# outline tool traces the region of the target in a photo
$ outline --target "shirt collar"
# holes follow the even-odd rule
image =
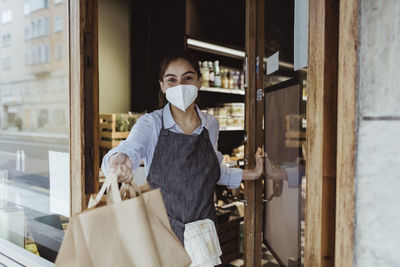
[[[163,109],[163,120],[165,129],[168,129],[176,125],[176,123],[173,118],[170,107],[170,103],[167,103]],[[195,105],[195,109],[197,112],[201,121],[201,125],[199,128],[202,130],[203,127],[205,127],[206,120],[204,115],[200,110],[196,104]],[[197,130],[193,131],[196,132],[196,131]]]

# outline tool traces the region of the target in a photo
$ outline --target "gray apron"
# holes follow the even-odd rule
[[[172,132],[164,128],[163,117],[162,115],[162,127],[154,153],[147,180],[152,189],[160,188],[172,229],[183,245],[184,243],[184,236],[185,224],[199,220],[206,219],[212,219],[217,227],[215,210],[213,196],[215,186],[220,177],[220,166],[215,151],[212,147],[207,129],[203,127],[203,129],[200,135],[189,135]]]

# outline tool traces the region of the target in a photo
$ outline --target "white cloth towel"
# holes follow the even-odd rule
[[[192,261],[191,267],[209,267],[217,265],[221,263],[220,257],[222,254],[216,229],[213,221],[209,219],[205,219],[186,224],[184,234],[184,245],[186,250]]]

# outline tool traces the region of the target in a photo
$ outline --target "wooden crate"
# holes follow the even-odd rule
[[[117,132],[116,129],[116,119],[118,115],[119,114],[101,114],[99,115],[100,119],[99,127],[100,129],[100,136],[99,134],[100,140],[99,145],[103,148],[110,149],[116,146],[122,141],[128,137],[129,133],[129,131],[123,132]]]

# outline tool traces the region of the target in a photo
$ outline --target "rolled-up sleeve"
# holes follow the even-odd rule
[[[220,163],[221,167],[221,173],[220,178],[217,184],[227,186],[227,187],[232,189],[237,188],[239,187],[242,180],[243,174],[243,173],[242,169],[238,168],[230,168],[222,165],[223,156],[220,151],[216,151],[218,159]]]
[[[145,115],[141,116],[131,130],[129,135],[125,141],[121,142],[118,146],[113,148],[104,156],[102,163],[101,168],[106,175],[107,168],[107,162],[111,156],[117,153],[123,153],[127,155],[131,161],[133,166],[132,167],[133,170],[140,166],[141,159],[145,158],[146,156],[150,141],[152,129],[151,117],[146,113]]]
[[[299,165],[299,166],[284,168],[287,174],[288,180],[289,188],[297,188],[300,186],[302,177],[305,173],[305,169],[303,165]]]
[[[218,145],[219,125],[216,119],[212,126],[212,131],[214,135],[213,138],[213,143],[212,144],[216,154],[221,167],[221,171],[220,178],[217,184],[222,185],[224,185],[231,189],[238,188],[240,185],[242,180],[243,174],[243,173],[242,169],[238,168],[231,168],[224,166],[223,167],[222,160],[223,162],[223,157],[222,153],[218,151]]]

